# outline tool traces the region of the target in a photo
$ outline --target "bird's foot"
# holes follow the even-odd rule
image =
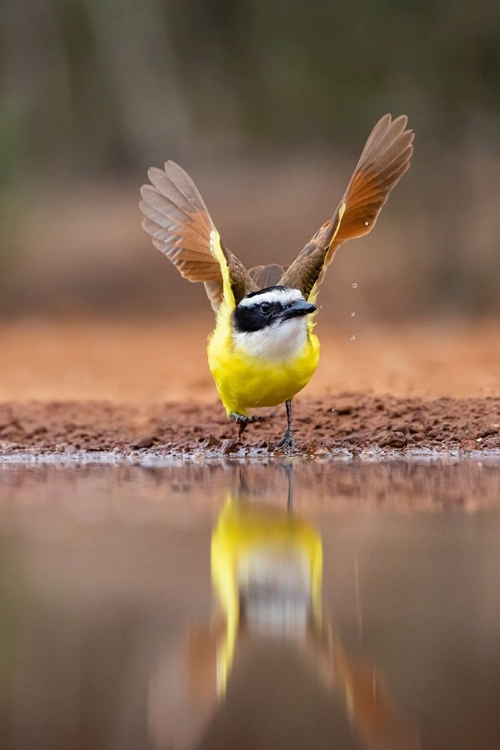
[[[282,437],[276,445],[276,449],[282,449],[295,450],[297,449],[297,445],[294,439],[293,433],[291,429],[287,428],[284,433]]]
[[[261,416],[256,415],[248,416],[242,415],[235,412],[230,412],[229,418],[237,423],[239,427],[239,437],[241,437],[244,431],[249,424],[264,422],[265,418]]]

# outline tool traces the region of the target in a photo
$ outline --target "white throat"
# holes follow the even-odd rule
[[[304,315],[279,322],[256,331],[248,332],[239,332],[233,331],[232,336],[235,349],[248,355],[268,361],[280,362],[293,359],[300,354],[307,341],[307,321]]]

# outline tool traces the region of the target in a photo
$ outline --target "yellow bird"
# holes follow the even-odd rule
[[[241,434],[248,423],[263,419],[248,412],[256,408],[286,404],[287,427],[277,447],[294,448],[291,405],[293,397],[306,386],[318,366],[320,344],[313,332],[315,305],[319,285],[337,249],[347,240],[363,236],[371,231],[390,192],[410,166],[413,132],[406,129],[407,117],[403,115],[394,119],[387,113],[376,125],[369,137],[343,197],[330,220],[324,223],[287,269],[275,264],[247,269],[224,245],[201,196],[193,182],[184,170],[172,161],[167,161],[163,169],[153,168],[147,173],[152,184],[141,187],[143,228],[152,236],[154,245],[171,260],[183,277],[193,282],[203,282],[217,318],[215,328],[208,341],[208,363],[228,417],[239,424]]]
[[[281,615],[283,627],[291,614],[287,608],[286,595],[293,591],[297,611],[291,613],[296,616],[299,629],[318,628],[321,621],[322,551],[321,537],[315,529],[299,517],[276,506],[256,502],[241,494],[235,498],[230,493],[212,534],[211,549],[211,570],[212,582],[224,614],[225,624],[225,638],[221,640],[218,655],[218,691],[224,693],[231,669],[242,618],[241,608],[245,608],[247,620],[252,616],[252,595],[256,600],[253,604],[256,623],[261,618],[260,626],[264,631],[271,626],[268,619],[275,614],[275,628]],[[259,603],[259,589],[267,590],[269,611],[264,611],[266,602]],[[280,613],[276,611],[281,603],[284,610]],[[275,597],[274,603],[270,591]]]

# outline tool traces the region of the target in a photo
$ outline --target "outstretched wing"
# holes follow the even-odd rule
[[[307,298],[316,291],[335,252],[342,243],[352,238],[360,237],[370,232],[375,224],[379,214],[391,191],[409,167],[413,148],[412,143],[414,135],[412,130],[406,130],[407,117],[403,115],[393,120],[390,114],[386,114],[376,125],[369,137],[344,195],[331,219],[322,226],[285,272],[279,282],[284,285],[298,288]]]
[[[182,276],[192,282],[203,282],[213,309],[217,312],[223,299],[233,308],[248,292],[258,289],[248,272],[238,258],[225,248],[200,194],[188,174],[179,166],[171,161],[167,161],[163,170],[152,167],[147,174],[152,184],[141,187],[142,200],[140,206],[144,216],[142,226],[153,239],[153,244],[172,261]]]

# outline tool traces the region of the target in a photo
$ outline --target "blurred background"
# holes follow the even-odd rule
[[[383,113],[406,114],[417,135],[412,168],[395,190],[372,235],[342,248],[322,289],[322,325],[357,336],[362,325],[409,322],[461,321],[461,325],[496,316],[500,310],[498,171],[500,145],[500,12],[491,0],[383,0],[356,0],[347,4],[292,0],[46,0],[1,0],[0,52],[0,313],[3,320],[152,319],[165,326],[203,316],[204,336],[213,319],[202,286],[185,283],[141,231],[138,198],[149,167],[174,158],[190,172],[204,197],[225,242],[247,264],[290,260],[333,212],[371,128]]]

